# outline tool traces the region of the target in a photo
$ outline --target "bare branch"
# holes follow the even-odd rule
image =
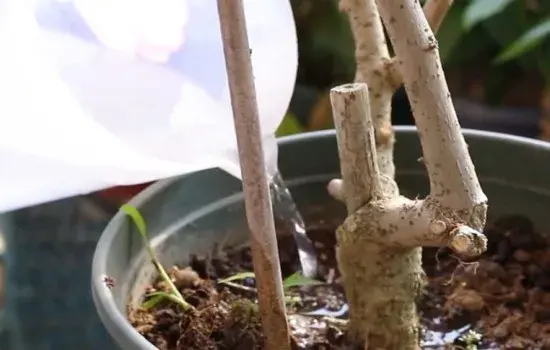
[[[367,82],[373,68],[382,68],[382,62],[390,59],[383,27],[375,0],[340,0],[339,6],[341,11],[348,15],[352,32],[355,40],[356,76],[355,80],[358,82]],[[369,82],[370,87],[373,87],[371,82]]]
[[[378,161],[381,173],[393,179],[394,170],[393,159],[393,145],[394,139],[391,121],[391,101],[393,94],[403,81],[396,57],[390,58],[383,27],[375,0],[340,0],[340,9],[348,15],[355,42],[356,71],[355,82],[366,82],[369,86],[372,119],[373,119],[378,155]],[[438,30],[445,16],[454,0],[428,0],[424,7],[425,12],[434,31]],[[344,201],[343,188],[343,180],[334,178],[328,185],[328,193],[338,200]]]
[[[382,1],[378,0],[379,8],[394,48],[421,140],[424,161],[430,178],[430,197],[442,207],[450,209],[448,215],[459,213],[462,220],[476,230],[480,230],[485,225],[486,207],[487,199],[481,188],[464,139],[462,135],[440,60],[436,39],[418,1],[412,0],[402,0]]]
[[[367,84],[363,83],[357,83],[343,85],[332,89],[330,93],[331,102],[337,135],[342,177],[345,182],[344,195],[349,214],[355,212],[358,208],[372,200],[383,198],[382,187],[378,165],[376,161],[376,153],[372,121],[370,113],[370,107]]]
[[[243,0],[218,0],[218,9],[230,92],[241,167],[247,219],[250,233],[254,270],[257,279],[261,319],[266,337],[266,349],[271,350],[291,350],[289,330],[286,318],[286,311],[274,221],[262,145],[257,104],[243,4]]]
[[[390,63],[390,58],[382,23],[375,0],[340,0],[340,9],[348,15],[355,42],[356,70],[355,82],[368,83],[370,107],[377,151],[377,160],[381,174],[389,178],[393,178],[395,170],[393,162],[393,151],[394,135],[391,120],[391,103],[394,91],[399,85],[402,79],[398,78],[395,84],[393,75],[397,72]],[[344,201],[343,186],[342,180],[336,179],[330,182],[328,186],[328,192],[336,199]]]
[[[464,158],[460,147],[460,141],[464,142],[457,125],[453,107],[448,98],[442,103],[427,102],[419,105],[417,100],[415,114],[420,109],[424,116],[432,116],[424,111],[430,107],[436,117],[420,118],[419,126],[421,137],[429,139],[423,141],[423,148],[429,147],[433,150],[439,150],[438,157],[445,155],[447,159],[433,158],[434,152],[426,152],[425,158],[431,179],[436,179],[447,192],[436,186],[432,187],[432,195],[423,201],[411,200],[399,195],[395,183],[383,175],[374,164],[376,152],[371,142],[371,116],[368,112],[368,99],[364,92],[366,86],[362,84],[348,84],[331,90],[331,100],[337,133],[343,179],[332,180],[328,186],[329,194],[347,203],[349,216],[340,230],[387,247],[448,246],[460,255],[469,256],[480,255],[486,248],[486,239],[478,230],[483,226],[485,217],[485,198],[472,168],[456,166],[467,162],[454,160]],[[446,85],[441,68],[434,67],[432,72],[423,67],[431,65],[425,62],[420,72],[417,68],[421,60],[434,60],[427,55],[437,48],[425,48],[416,49],[415,57],[407,51],[404,57],[412,57],[413,69],[408,65],[404,76],[410,79],[412,71],[414,81],[422,81],[422,75],[428,73],[428,77],[441,76],[427,89],[414,84],[414,92],[429,90],[417,99],[423,98],[432,101],[443,98],[441,91],[440,80]],[[448,190],[444,182],[450,178],[448,172],[442,173],[449,162],[455,164],[455,182],[465,186],[449,188],[468,189],[476,195],[457,202],[454,198],[456,190]],[[445,140],[458,140],[458,144],[450,143],[446,146],[435,142],[441,142],[445,128],[450,128],[454,136]],[[467,170],[466,174],[474,174],[466,181],[462,181],[462,170]],[[404,38],[410,42],[419,42],[417,37]],[[465,158],[471,163],[466,149]],[[394,6],[401,11],[406,7]],[[397,16],[391,15],[394,23]],[[347,187],[348,180],[352,185]]]
[[[449,215],[448,211],[430,198],[423,200],[411,200],[400,195],[389,199],[369,203],[348,216],[338,231],[344,231],[349,235],[354,235],[368,241],[388,247],[410,248],[419,247],[448,247],[461,256],[474,257],[486,251],[487,241],[486,237],[470,227],[464,224],[458,215],[454,214]]]
[[[423,7],[423,11],[431,28],[434,33],[437,33],[443,21],[454,1],[455,0],[428,0]],[[402,77],[397,62],[397,57],[393,57],[388,64],[388,70],[394,85],[394,86],[399,87],[402,83]]]

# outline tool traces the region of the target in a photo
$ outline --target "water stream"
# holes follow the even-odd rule
[[[270,183],[270,187],[273,205],[274,216],[284,224],[286,229],[293,235],[297,247],[303,275],[307,277],[315,277],[317,272],[317,257],[312,242],[307,236],[305,223],[288,188],[285,184],[281,174],[277,172]]]

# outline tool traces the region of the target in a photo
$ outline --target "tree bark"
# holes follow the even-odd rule
[[[487,199],[481,188],[465,141],[462,134],[446,81],[438,51],[437,41],[418,1],[412,0],[378,0],[379,8],[394,48],[421,141],[424,161],[430,178],[430,195],[427,199],[444,211],[444,216],[453,217],[453,221],[460,221],[476,230],[481,230],[485,224],[487,204]]]
[[[377,148],[377,157],[381,173],[393,178],[395,170],[393,160],[393,147],[394,139],[391,121],[391,103],[393,95],[400,83],[394,83],[395,75],[399,74],[392,69],[391,61],[382,24],[375,0],[340,0],[340,9],[348,15],[355,42],[356,71],[355,82],[367,83],[369,88],[369,96],[372,119]]]
[[[349,216],[337,231],[337,256],[350,308],[349,337],[357,343],[363,343],[366,349],[409,350],[418,349],[419,331],[416,302],[426,280],[421,265],[421,246],[448,246],[460,255],[475,256],[486,250],[486,238],[479,232],[485,224],[486,198],[481,189],[460,130],[441,67],[433,33],[417,0],[379,0],[379,9],[392,41],[397,57],[390,60],[375,0],[341,0],[341,7],[348,12],[356,40],[356,55],[358,62],[356,81],[369,81],[369,99],[363,86],[347,85],[331,90],[331,99],[338,138],[342,175],[342,180],[332,180],[328,189],[333,196],[346,202]],[[401,196],[393,178],[394,172],[392,156],[393,136],[390,131],[389,143],[381,142],[380,131],[389,119],[391,96],[402,78],[410,99],[422,142],[425,163],[430,177],[431,193],[425,200],[413,200]],[[436,28],[442,21],[438,16],[430,21]],[[447,11],[425,11],[440,16]],[[377,143],[372,143],[373,127]],[[433,10],[435,0],[428,2]]]
[[[340,0],[340,9],[348,15],[355,43],[356,72],[355,82],[368,83],[372,115],[377,148],[377,158],[381,173],[393,179],[395,171],[393,156],[394,135],[391,120],[391,104],[393,95],[402,83],[402,76],[396,61],[396,57],[390,58],[382,23],[375,0]],[[445,16],[454,0],[428,0],[424,7],[424,12],[434,32],[438,30]],[[342,179],[333,179],[328,186],[328,192],[337,199],[344,201]]]
[[[424,274],[421,267],[421,249],[390,246],[370,240],[370,235],[384,236],[383,229],[370,222],[358,221],[351,223],[349,217],[337,232],[337,258],[350,309],[349,338],[356,343],[367,343],[370,349],[414,349],[418,343],[417,313],[415,304],[416,298],[424,285]],[[391,177],[381,174],[377,160],[372,117],[366,84],[349,84],[332,89],[331,100],[337,133],[346,205],[351,218],[355,218],[355,212],[368,203],[383,203],[399,197],[397,186]],[[392,224],[400,217],[395,217],[388,223]]]

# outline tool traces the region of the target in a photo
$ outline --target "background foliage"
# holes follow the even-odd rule
[[[488,105],[516,107],[529,106],[542,109],[542,114],[550,114],[550,106],[544,105],[547,98],[546,87],[550,85],[550,0],[455,0],[437,35],[441,56],[453,97],[460,97]],[[327,91],[333,86],[353,80],[355,67],[352,35],[345,15],[339,12],[337,0],[291,0],[297,25],[300,58],[295,93],[287,116],[278,131],[279,135],[333,127]],[[395,115],[399,117],[408,106],[400,105],[398,101],[406,99],[402,90],[394,101]]]

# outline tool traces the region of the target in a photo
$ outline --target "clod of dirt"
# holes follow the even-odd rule
[[[444,309],[451,310],[460,309],[465,310],[470,312],[474,312],[481,311],[485,306],[485,302],[482,296],[476,291],[471,289],[467,289],[465,283],[454,290],[451,295],[448,296],[446,304]]]
[[[489,240],[488,252],[475,261],[461,261],[449,251],[424,250],[424,264],[429,280],[425,295],[419,302],[424,333],[423,343],[428,344],[428,329],[432,334],[438,334],[443,340],[425,349],[464,349],[464,329],[482,334],[482,340],[477,349],[550,349],[550,240],[537,235],[530,220],[519,216],[502,217],[485,230]],[[250,249],[231,249],[214,256],[192,257],[188,268],[173,268],[170,272],[174,282],[188,302],[196,307],[196,311],[186,313],[166,300],[148,310],[129,310],[129,318],[133,326],[147,339],[161,350],[231,350],[260,350],[265,346],[257,304],[254,279],[235,281],[236,285],[229,286],[216,283],[217,279],[231,276],[241,272],[253,270]],[[307,230],[319,257],[320,279],[326,281],[325,285],[291,288],[286,294],[293,301],[287,305],[294,350],[352,349],[346,342],[346,314],[340,320],[339,310],[344,310],[346,305],[334,254],[335,240],[334,229],[315,229]],[[288,276],[299,270],[300,264],[292,238],[288,236],[279,242],[282,273]],[[166,290],[163,282],[157,281],[149,290]]]
[[[480,349],[496,348],[505,349],[545,349],[546,344],[550,344],[550,271],[548,261],[550,250],[550,239],[537,235],[530,220],[519,216],[508,216],[498,220],[486,230],[490,244],[487,252],[474,265],[469,262],[462,262],[453,257],[447,252],[445,257],[439,259],[440,263],[437,269],[428,270],[431,278],[428,297],[444,299],[444,324],[470,324],[483,335],[484,342]]]
[[[183,269],[179,269],[176,267],[174,267],[173,270],[174,283],[177,288],[189,288],[196,287],[200,282],[200,278],[197,272],[192,269],[191,267],[187,267]]]

